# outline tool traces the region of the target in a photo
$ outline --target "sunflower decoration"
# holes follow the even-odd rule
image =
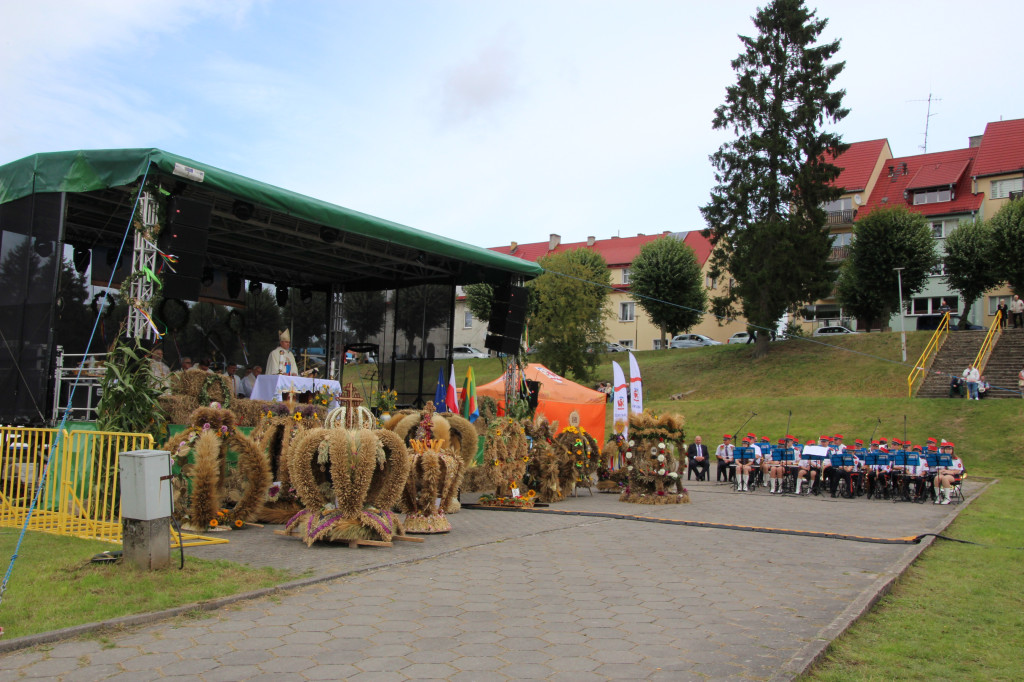
[[[538,416],[526,428],[531,441],[528,456],[527,469],[524,475],[524,483],[535,489],[531,491],[538,501],[547,503],[560,501],[566,496],[560,480],[561,459],[562,450],[555,447],[555,437],[558,431],[558,422],[549,423],[545,417]]]
[[[236,417],[233,411],[205,406],[194,411],[191,417],[191,426],[165,443],[162,448],[173,453],[172,484],[176,520],[185,528],[199,532],[225,524],[231,527],[236,519],[243,523],[232,527],[240,528],[260,514],[271,473],[266,460],[254,442],[236,428]],[[237,461],[233,466],[228,460],[228,450],[237,453]]]
[[[555,437],[553,444],[559,460],[559,483],[564,495],[572,492],[578,487],[591,488],[593,476],[602,462],[597,442],[583,427],[568,426]]]
[[[518,498],[512,489],[521,490],[511,484],[522,481],[526,472],[528,460],[528,442],[525,432],[525,425],[518,420],[507,417],[500,417],[491,421],[488,427],[482,465],[475,468],[478,472],[474,477],[471,484],[475,490],[490,488],[495,491],[494,499]],[[488,504],[486,500],[481,500],[480,504]]]
[[[682,484],[679,473],[679,457],[685,437],[682,415],[674,414],[659,416],[647,409],[641,414],[630,415],[629,436],[625,444],[626,482],[619,499],[624,502],[648,504],[668,504],[689,503],[689,496]]]

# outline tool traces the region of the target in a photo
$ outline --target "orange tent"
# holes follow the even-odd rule
[[[581,426],[597,440],[599,447],[603,446],[605,434],[606,414],[606,394],[587,388],[558,375],[539,363],[529,363],[525,371],[526,379],[541,383],[536,414],[545,416],[549,422],[557,421],[560,429],[575,423]],[[504,374],[493,381],[477,387],[477,398],[487,396],[493,398],[504,408]]]

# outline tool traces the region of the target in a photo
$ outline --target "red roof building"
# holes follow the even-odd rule
[[[962,215],[966,217],[974,216],[981,208],[984,194],[973,194],[971,168],[980,149],[971,147],[964,149],[889,159],[884,172],[857,216],[861,219],[872,211],[882,207],[905,206],[910,210],[926,216],[941,216]]]

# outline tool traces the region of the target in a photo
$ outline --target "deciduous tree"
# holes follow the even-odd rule
[[[733,289],[712,301],[715,314],[735,315],[735,304],[739,302],[748,321],[761,328],[773,328],[786,310],[802,302],[810,302],[829,294],[836,272],[828,260],[831,250],[823,204],[841,196],[841,189],[832,185],[840,170],[829,161],[846,149],[839,136],[822,128],[828,122],[840,122],[849,111],[841,106],[845,91],[829,89],[845,64],[828,62],[839,51],[839,40],[818,45],[818,39],[828,22],[806,8],[802,0],[774,0],[754,16],[757,37],[739,36],[746,50],[732,62],[738,81],[727,88],[725,103],[716,109],[712,127],[733,130],[737,137],[711,156],[716,180],[710,202],[701,209],[708,226],[705,232],[713,243],[712,276],[728,273],[736,280]],[[769,334],[758,335],[754,356],[767,354]]]
[[[692,248],[680,239],[668,235],[644,245],[630,266],[630,290],[637,302],[661,331],[661,347],[666,347],[666,335],[681,332],[686,332],[701,321],[707,302],[707,295],[703,285],[701,267]]]
[[[929,275],[939,262],[935,242],[926,218],[903,207],[875,209],[856,222],[854,230],[855,239],[851,245],[848,258],[843,264],[838,283],[838,296],[841,304],[859,318],[886,323],[891,315],[899,309],[900,285],[905,301],[925,287]],[[900,276],[894,268],[903,268]]]
[[[1018,294],[1024,294],[1024,199],[1016,199],[1003,206],[991,219],[993,245],[992,264],[1000,277]]]
[[[945,253],[943,260],[945,267],[945,279],[949,286],[960,293],[963,313],[959,323],[961,328],[965,328],[969,321],[967,313],[979,297],[1000,283],[1000,277],[993,266],[993,247],[992,228],[988,221],[962,221],[959,225],[945,240]]]
[[[610,289],[610,276],[605,259],[599,254],[581,247],[575,250],[549,255],[538,261],[546,272],[527,285],[536,293],[532,297],[534,308],[530,322],[532,335],[540,344],[538,354],[540,361],[557,373],[564,375],[569,372],[579,379],[587,381],[593,373],[600,357],[592,350],[605,341],[605,318],[609,315],[606,305]]]

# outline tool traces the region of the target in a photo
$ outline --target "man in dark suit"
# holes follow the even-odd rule
[[[688,447],[687,451],[687,455],[689,462],[689,471],[697,473],[697,480],[700,481],[706,480],[709,470],[709,452],[707,446],[702,443],[702,437],[698,435]]]

